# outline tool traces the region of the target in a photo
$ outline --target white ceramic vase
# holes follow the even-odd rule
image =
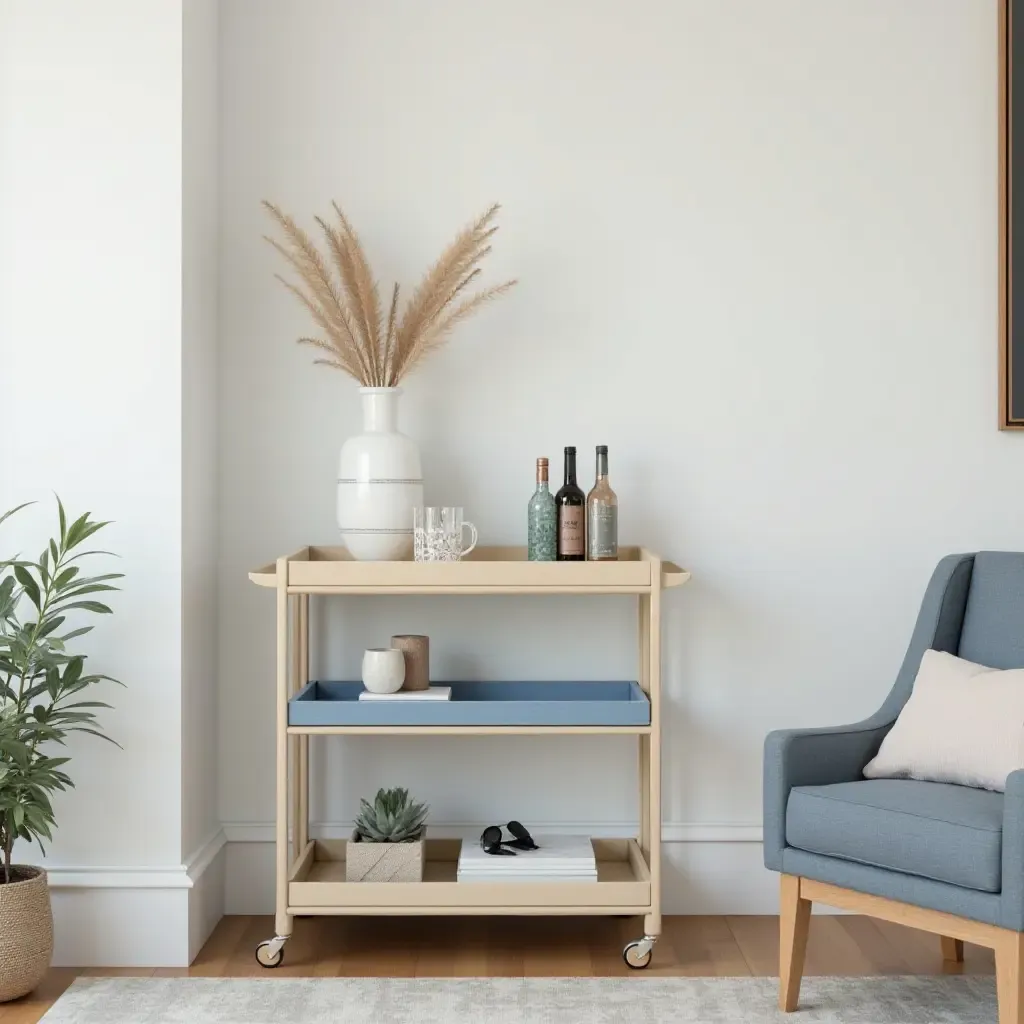
[[[363,432],[345,442],[340,451],[337,493],[337,520],[344,544],[355,560],[409,560],[413,553],[413,508],[423,504],[422,472],[419,449],[415,442],[397,430],[399,388],[364,388],[359,389],[363,406]]]
[[[362,682],[368,691],[375,694],[391,694],[400,690],[404,682],[406,670],[404,652],[396,648],[378,649],[365,649],[362,664]]]

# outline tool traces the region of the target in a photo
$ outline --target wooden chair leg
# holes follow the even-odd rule
[[[1004,934],[995,950],[999,1024],[1024,1024],[1024,936],[1020,933],[1007,931]]]
[[[800,877],[782,874],[780,881],[780,956],[779,979],[779,1008],[785,1012],[792,1012],[797,1008],[804,964],[811,908],[811,902],[800,896]]]
[[[964,946],[963,941],[946,936],[941,936],[941,945],[943,960],[961,963],[964,961]]]

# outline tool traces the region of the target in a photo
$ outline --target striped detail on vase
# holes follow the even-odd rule
[[[365,535],[412,535],[414,531],[411,527],[407,529],[389,528],[371,528],[349,527],[342,526],[340,529],[342,533]]]
[[[422,484],[422,478],[410,478],[406,479],[398,478],[376,478],[361,480],[353,478],[339,478],[336,483],[349,485],[364,484],[371,484],[375,485],[384,484],[411,485]]]

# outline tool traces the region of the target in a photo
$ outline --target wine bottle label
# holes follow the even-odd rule
[[[617,506],[594,503],[590,505],[588,511],[588,559],[596,560],[617,558],[618,553],[617,538]]]
[[[580,506],[559,506],[559,543],[558,550],[561,555],[584,556],[584,508]]]

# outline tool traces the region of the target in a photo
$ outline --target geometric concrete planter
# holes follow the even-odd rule
[[[4,884],[0,873],[0,1003],[20,998],[37,987],[49,968],[53,951],[53,926],[47,877],[44,869],[22,865],[12,865],[12,883]]]
[[[397,843],[372,843],[361,840],[356,832],[346,846],[346,882],[422,882],[425,827],[417,841]]]

